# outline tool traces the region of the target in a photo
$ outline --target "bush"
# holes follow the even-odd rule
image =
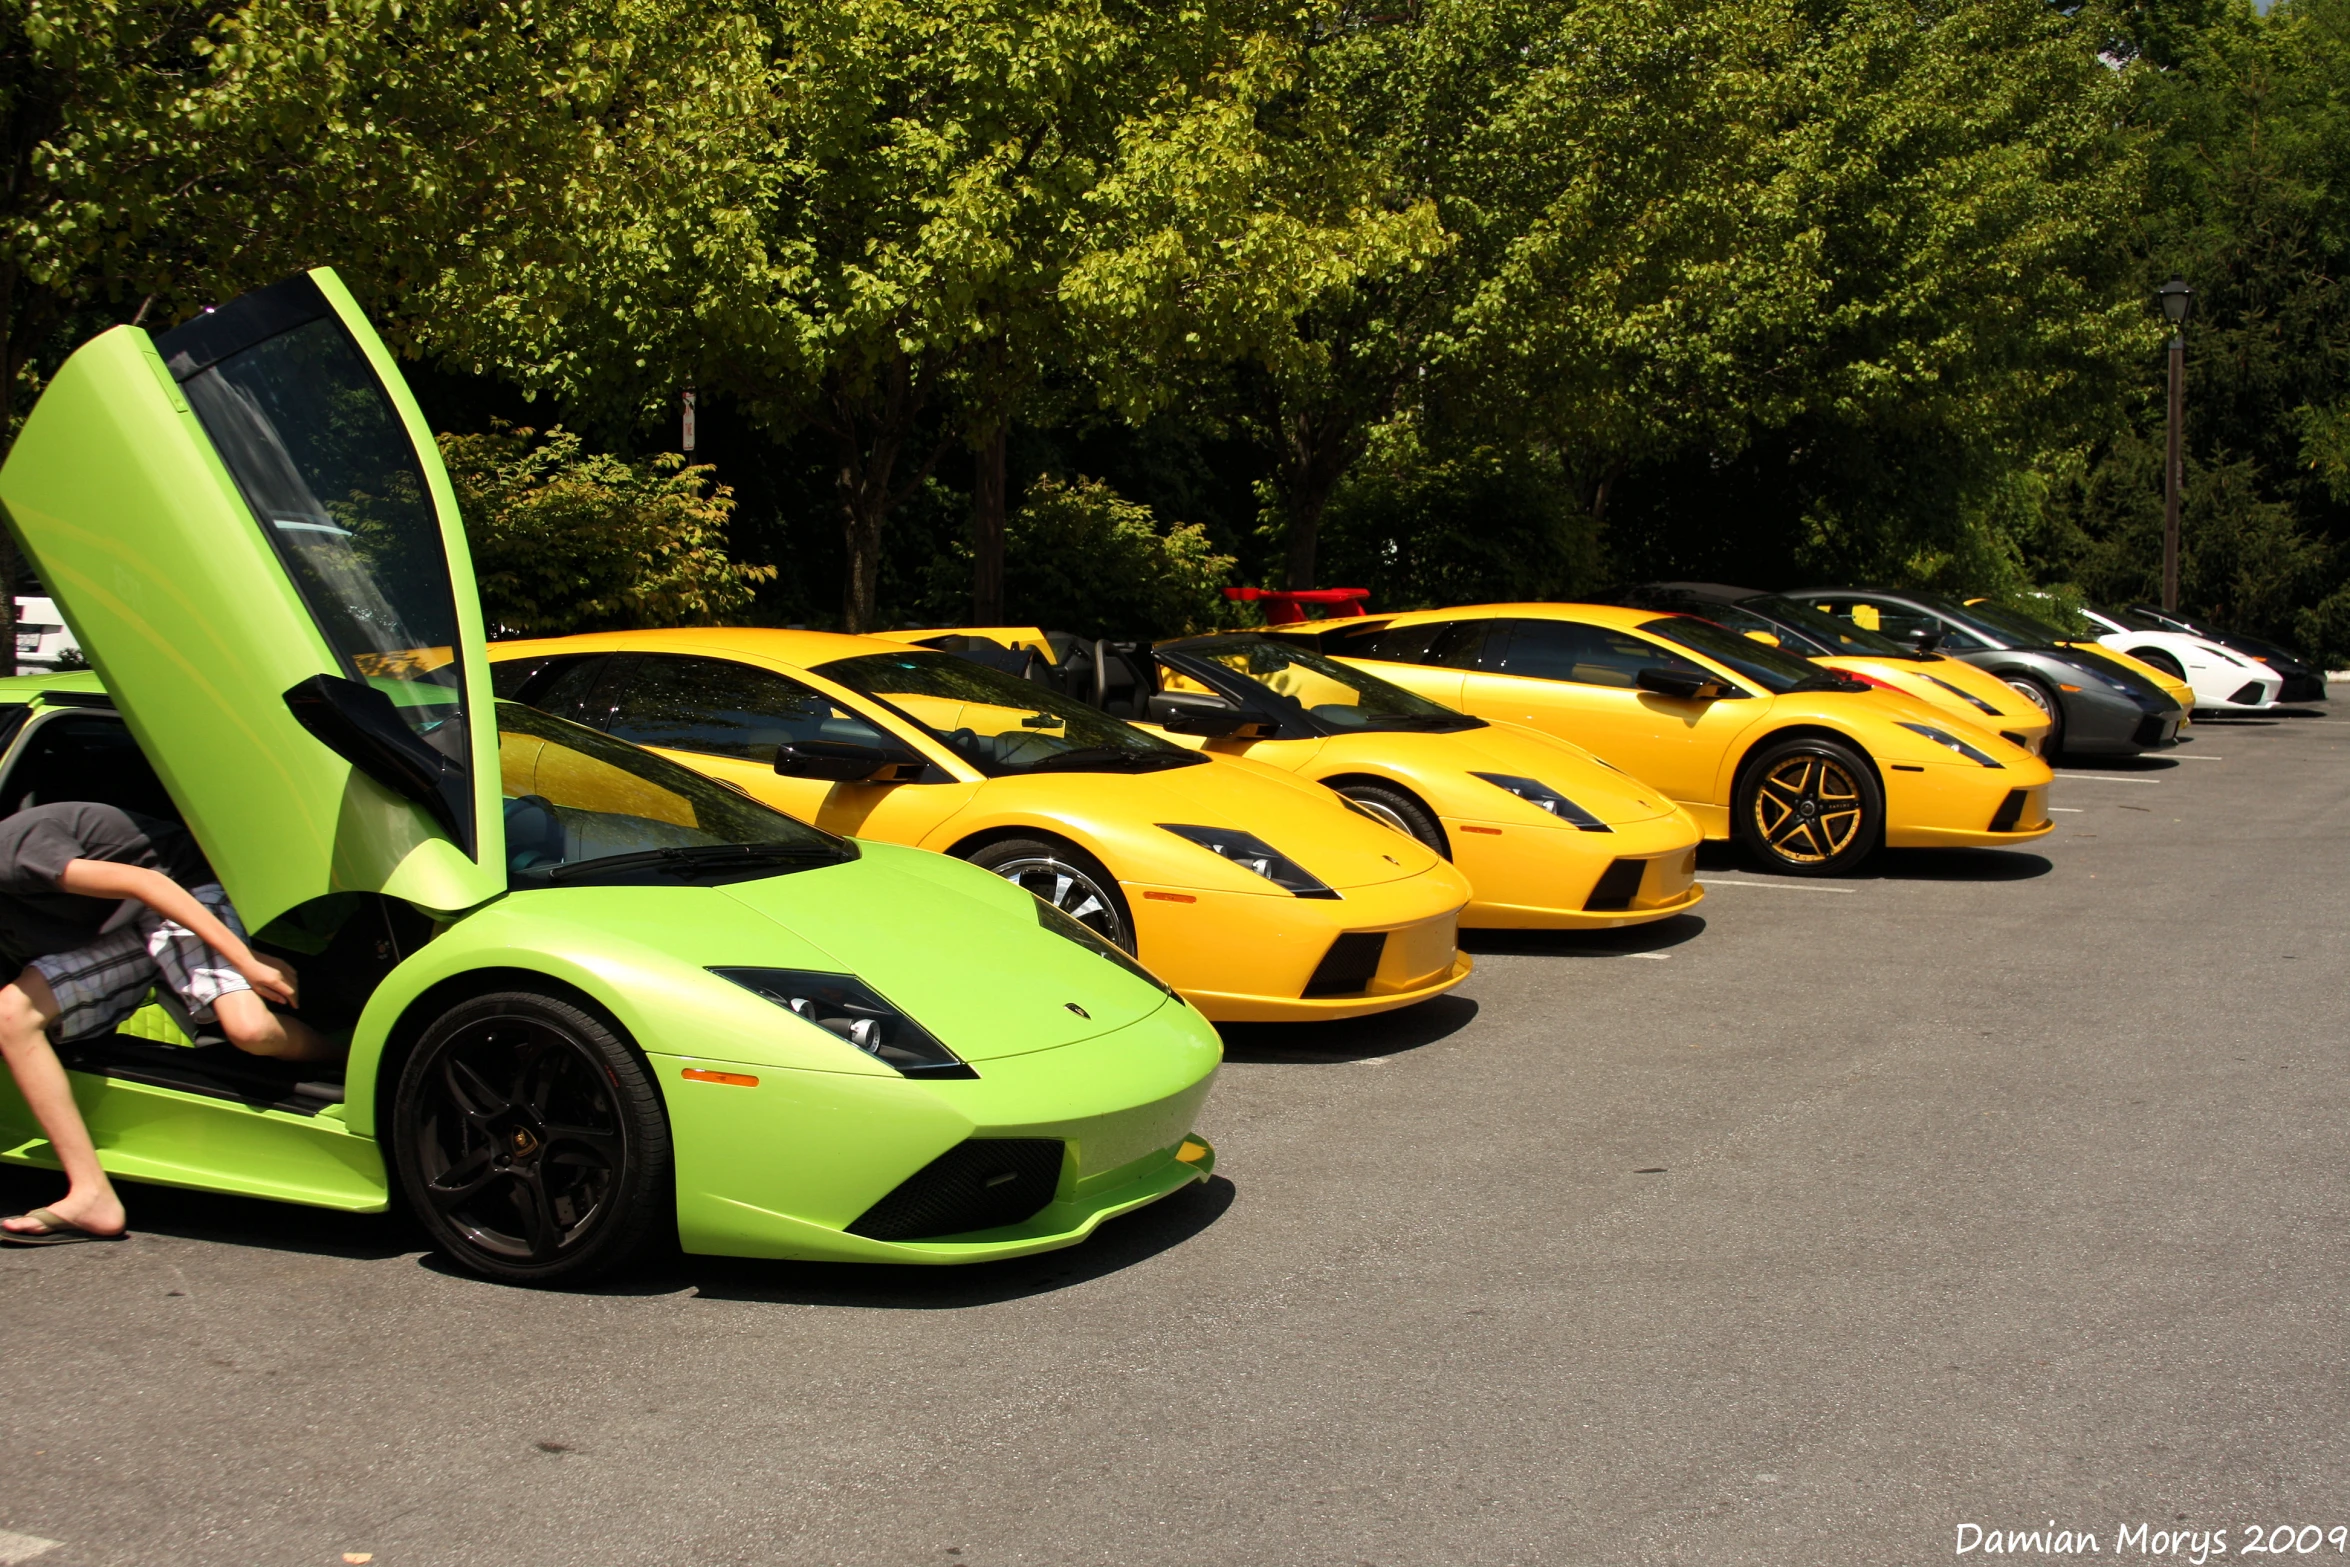
[[[713,623],[748,606],[758,583],[775,578],[775,567],[734,564],[723,542],[735,501],[728,486],[711,484],[709,466],[687,467],[680,456],[664,453],[641,465],[583,450],[580,437],[557,426],[542,433],[500,424],[484,435],[441,434],[438,440],[466,526],[487,625],[492,638]]]
[[[1233,557],[1215,553],[1203,526],[1185,523],[1161,532],[1151,507],[1124,498],[1108,484],[1082,477],[1072,483],[1049,477],[1038,479],[1006,526],[1006,609],[1016,622],[1070,630],[1086,636],[1135,635],[1166,638],[1212,628],[1233,619],[1221,592],[1234,563]]]

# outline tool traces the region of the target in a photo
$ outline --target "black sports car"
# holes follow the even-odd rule
[[[1781,595],[1910,645],[1941,652],[1987,669],[2050,715],[2053,725],[2044,747],[2045,755],[2130,755],[2176,745],[2189,713],[2157,684],[2095,653],[2057,645],[2047,626],[1987,602],[1967,606],[1930,593],[1873,589],[1811,588]]]
[[[2232,632],[2224,632],[2185,614],[2141,604],[2108,613],[2124,623],[2146,630],[2172,631],[2203,638],[2267,665],[2283,679],[2277,700],[2281,704],[2305,704],[2327,700],[2327,683],[2324,669],[2277,645],[2258,638]]]

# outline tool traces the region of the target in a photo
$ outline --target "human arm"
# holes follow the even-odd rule
[[[290,1006],[297,1002],[293,977],[277,965],[260,958],[189,891],[163,873],[144,867],[109,861],[73,859],[56,878],[60,892],[108,900],[133,899],[183,927],[221,954],[263,998]]]

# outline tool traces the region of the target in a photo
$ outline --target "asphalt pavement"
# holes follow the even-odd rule
[[[0,1255],[0,1567],[304,1564],[1167,1564],[1898,1564],[1980,1559],[1982,1530],[2042,1531],[2041,1559],[2194,1559],[2196,1534],[2242,1557],[2248,1528],[2350,1527],[2346,1018],[2350,1005],[2350,711],[2344,715],[2202,726],[2174,759],[2070,766],[2052,793],[2058,829],[2032,852],[1894,853],[1854,881],[1790,882],[1708,850],[1700,912],[1632,934],[1476,938],[1477,973],[1457,995],[1370,1024],[1237,1028],[1204,1125],[1222,1161],[1214,1184],[1109,1226],[1087,1247],[987,1269],[912,1273],[682,1258],[593,1294],[511,1290],[447,1271],[399,1219],[346,1217],[132,1187],[133,1242]],[[53,1193],[51,1181],[13,1171],[0,1180],[10,1210]]]

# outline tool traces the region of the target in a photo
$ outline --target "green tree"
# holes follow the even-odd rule
[[[487,622],[497,636],[551,636],[573,632],[716,623],[748,606],[759,583],[775,578],[775,567],[731,562],[724,541],[734,503],[731,489],[712,482],[712,470],[667,453],[640,465],[584,449],[580,436],[556,426],[542,435],[530,428],[499,428],[477,435],[443,434],[438,440],[465,522]]]
[[[1202,527],[1188,523],[1161,530],[1152,509],[1124,498],[1105,484],[1082,477],[1071,483],[1047,477],[1033,485],[1009,523],[1006,598],[1019,620],[1091,636],[1175,636],[1209,629],[1229,619],[1221,592],[1234,561],[1214,552]]]

